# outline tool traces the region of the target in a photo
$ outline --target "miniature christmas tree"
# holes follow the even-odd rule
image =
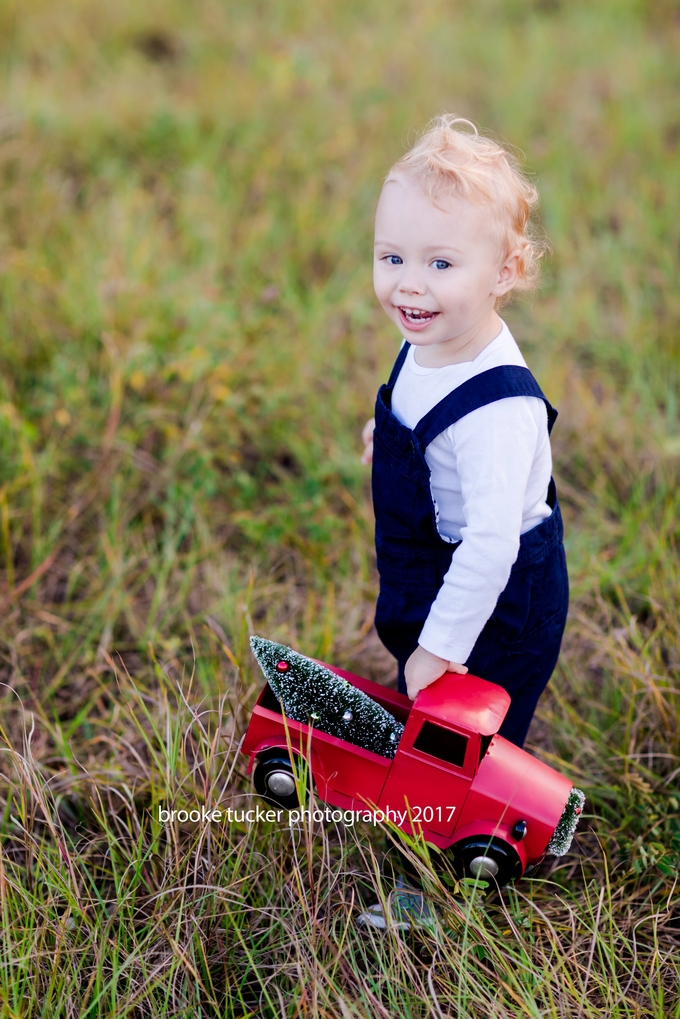
[[[393,758],[404,728],[391,714],[370,697],[328,669],[287,647],[253,635],[250,642],[253,652],[271,688],[282,706],[286,716],[298,722],[312,724],[316,729],[388,758]]]
[[[547,848],[547,852],[555,856],[562,856],[566,854],[570,847],[585,800],[585,794],[577,788],[572,788],[562,814]]]

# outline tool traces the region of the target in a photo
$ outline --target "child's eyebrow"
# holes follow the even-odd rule
[[[464,254],[458,249],[444,245],[443,246],[435,245],[423,249],[425,253],[433,254],[436,253],[445,253],[459,255]]]
[[[458,249],[444,245],[432,245],[423,249],[423,254],[430,255],[436,253],[462,255],[463,253]],[[400,245],[392,243],[377,238],[374,243],[374,247],[383,247],[391,249],[398,250]]]

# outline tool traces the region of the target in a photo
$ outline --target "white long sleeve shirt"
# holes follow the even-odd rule
[[[439,534],[445,541],[461,541],[419,637],[420,646],[442,658],[464,664],[508,580],[519,549],[519,537],[552,513],[546,501],[552,466],[545,402],[537,397],[508,397],[473,411],[438,435],[425,449]],[[505,322],[499,335],[472,361],[435,368],[421,367],[416,360],[417,347],[411,346],[392,393],[392,411],[401,423],[413,429],[420,419],[455,388],[481,372],[500,365],[527,365]]]

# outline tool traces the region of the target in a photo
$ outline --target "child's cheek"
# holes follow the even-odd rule
[[[375,269],[373,281],[374,285],[374,291],[380,303],[384,306],[385,302],[386,291],[385,282],[382,277],[382,273],[377,269]]]
[[[376,275],[374,282],[374,289],[377,297],[383,308],[388,315],[392,315],[394,312],[390,299],[391,293],[391,287],[387,284],[385,280],[380,279],[379,275]]]

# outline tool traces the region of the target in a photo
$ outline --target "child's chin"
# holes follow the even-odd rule
[[[418,331],[414,332],[403,330],[403,334],[408,341],[410,343],[414,345],[430,345],[441,341],[436,336]]]

